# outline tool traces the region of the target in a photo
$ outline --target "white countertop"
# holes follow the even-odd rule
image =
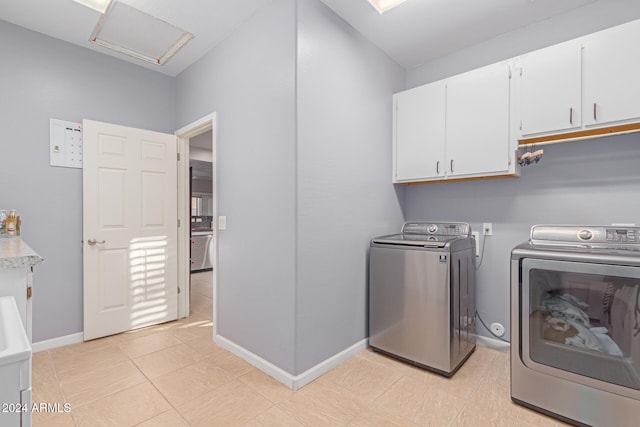
[[[45,260],[40,256],[19,237],[12,237],[10,238],[0,238],[0,269],[6,269],[32,266],[40,263]]]

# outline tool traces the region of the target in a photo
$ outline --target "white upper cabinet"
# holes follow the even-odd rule
[[[581,127],[582,84],[581,75],[582,47],[579,41],[571,41],[533,52],[520,57],[520,67],[518,76],[520,83],[520,127],[522,135],[530,135],[565,131]]]
[[[446,133],[447,137],[446,152],[448,177],[501,175],[509,172],[513,152],[510,148],[510,63],[501,62],[452,77],[447,82]]]
[[[444,176],[445,148],[445,87],[444,82],[440,81],[395,94],[393,98],[395,107],[394,114],[394,182],[406,182],[428,180]]]
[[[640,59],[637,54],[640,37],[640,19],[583,37],[529,53],[507,61],[494,64],[394,95],[394,183],[506,176],[517,176],[519,172],[515,156],[518,143],[541,143],[564,139],[594,138],[598,136],[640,131]]]
[[[640,60],[638,56],[638,40],[640,40],[640,21],[635,21],[589,35],[584,40],[584,66],[583,70],[584,86],[583,106],[584,114],[584,122],[586,126],[594,126],[632,121],[637,121],[640,117]]]
[[[393,182],[400,183],[469,178],[515,174],[514,165],[515,151],[510,140],[510,102],[511,92],[510,64],[506,62],[492,65],[399,93],[394,95],[395,110],[394,117],[394,171]]]

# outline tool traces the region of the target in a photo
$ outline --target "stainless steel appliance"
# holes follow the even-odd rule
[[[475,244],[468,223],[444,223],[412,222],[404,224],[401,234],[378,237],[372,240],[370,246],[369,302],[369,344],[373,349],[450,377],[475,349],[475,271],[474,264]]]
[[[210,253],[212,249],[212,245],[213,235],[211,231],[192,231],[191,236],[191,272],[212,270],[212,266]]]
[[[511,317],[512,325],[511,358],[511,395],[513,401],[572,423],[596,426],[638,426],[640,419],[640,227],[612,226],[559,226],[537,225],[532,228],[529,241],[513,248],[511,260]]]

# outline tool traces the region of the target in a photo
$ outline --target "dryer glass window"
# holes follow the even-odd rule
[[[523,280],[528,288],[528,338],[529,358],[534,362],[614,384],[640,390],[640,281],[638,268],[608,266],[600,266],[592,264],[582,266],[578,263],[551,261],[531,261],[531,267],[525,272],[527,276]]]

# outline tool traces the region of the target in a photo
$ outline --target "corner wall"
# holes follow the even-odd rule
[[[405,71],[318,0],[298,0],[297,157],[297,217],[298,221],[296,295],[296,360],[295,373],[299,374],[368,337],[368,251],[370,239],[376,236],[398,232],[402,223],[401,199],[404,188],[396,189],[391,183],[392,93],[403,90],[405,85]]]
[[[296,175],[295,140],[295,0],[275,0],[259,10],[224,41],[177,77],[178,95],[178,128],[213,112],[217,113],[217,150],[216,157],[218,214],[227,217],[227,230],[220,231],[218,237],[218,301],[214,301],[219,335],[290,373],[294,371],[294,337],[296,229],[295,202]]]
[[[228,218],[228,229],[219,233],[218,334],[294,377],[367,338],[367,255],[370,238],[399,230],[402,221],[401,200],[403,189],[396,190],[391,183],[391,94],[405,88],[405,71],[371,44],[318,0],[276,0],[263,8],[220,45],[178,76],[178,121],[181,126],[215,111],[218,119],[217,151],[218,213]]]

